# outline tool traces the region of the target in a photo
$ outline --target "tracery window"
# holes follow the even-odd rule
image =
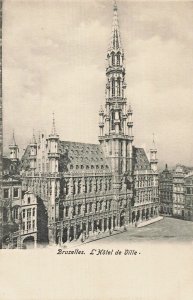
[[[112,97],[116,96],[115,95],[115,79],[112,79]]]
[[[120,96],[121,92],[121,81],[119,77],[117,80],[117,96]]]
[[[117,53],[117,64],[119,67],[120,63],[120,53]]]

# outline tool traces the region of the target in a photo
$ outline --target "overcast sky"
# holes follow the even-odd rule
[[[17,142],[22,150],[30,140],[34,128],[36,133],[43,130],[49,133],[51,126],[52,112],[55,112],[57,130],[62,140],[98,143],[98,112],[101,104],[105,104],[105,65],[106,51],[110,40],[113,10],[111,1],[58,1],[38,0],[12,1],[8,0],[4,2],[3,39],[3,69],[4,133],[5,151],[10,141],[11,133],[14,127]],[[155,133],[158,156],[161,162],[171,165],[179,163],[193,166],[193,2],[153,2],[117,1],[120,27],[123,46],[125,50],[126,66],[127,98],[132,104],[134,115],[134,145],[145,147],[146,151],[151,147],[152,133]]]

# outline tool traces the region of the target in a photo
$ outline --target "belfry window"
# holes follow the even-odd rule
[[[112,53],[112,64],[114,67],[115,63],[115,55],[116,54]]]
[[[112,97],[116,96],[115,95],[115,80],[113,78],[112,83]]]
[[[121,87],[120,89],[121,83],[120,78],[118,78],[117,83],[117,96],[120,96],[121,94]]]
[[[117,64],[119,67],[120,63],[120,53],[118,53],[117,56]]]
[[[111,116],[111,129],[114,130],[115,128],[114,122],[115,118],[115,113],[116,112],[112,111]]]

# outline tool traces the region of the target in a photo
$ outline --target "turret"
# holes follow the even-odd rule
[[[104,134],[104,111],[102,107],[102,105],[99,112],[99,124],[100,132],[100,136],[103,136]]]
[[[58,167],[59,157],[59,136],[56,132],[55,123],[54,113],[53,115],[53,119],[51,135],[50,133],[47,140],[48,142],[48,150],[49,168],[49,172],[52,173],[58,173],[59,169]]]
[[[10,153],[10,157],[11,161],[16,162],[18,160],[18,156],[19,150],[18,145],[16,144],[14,132],[13,130],[12,142],[9,146]]]
[[[157,151],[154,138],[154,133],[153,136],[153,146],[150,150],[150,163],[151,169],[155,172],[157,172],[158,169],[157,168],[158,160],[156,156],[157,156]]]

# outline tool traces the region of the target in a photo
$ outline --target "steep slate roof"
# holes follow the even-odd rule
[[[21,168],[27,171],[28,169],[29,171],[30,165],[29,159],[30,153],[30,146],[29,144],[26,148],[24,153],[21,159]]]
[[[146,154],[143,148],[139,148],[133,147],[133,164],[134,170],[149,170],[150,168],[150,164]]]
[[[60,158],[59,169],[60,167],[60,172],[66,172],[71,171],[72,173],[74,169],[75,172],[82,172],[80,171],[87,172],[100,172],[104,170],[107,172],[110,172],[110,168],[108,163],[105,157],[102,149],[100,145],[98,144],[93,144],[74,142],[64,141],[60,141],[59,146]]]

